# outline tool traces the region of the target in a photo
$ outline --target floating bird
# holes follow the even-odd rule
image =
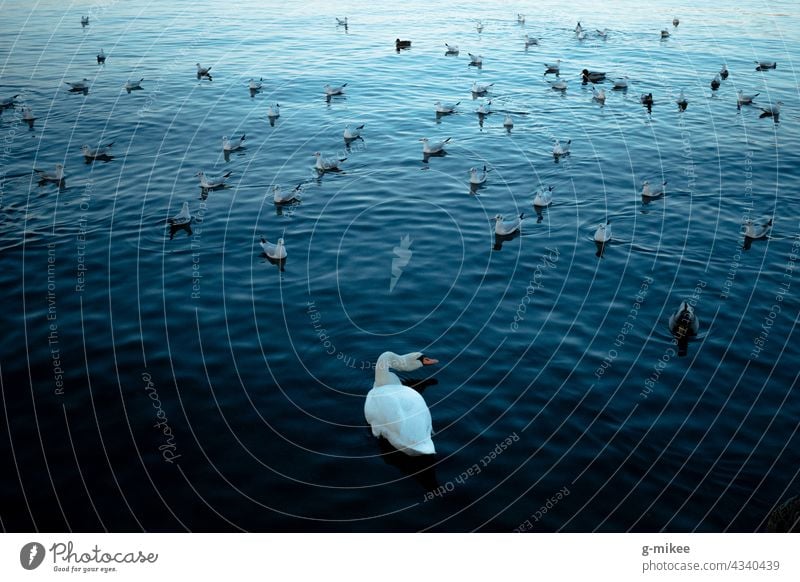
[[[47,172],[43,170],[35,169],[34,170],[37,174],[41,183],[50,182],[54,182],[61,183],[65,177],[63,164],[59,163],[55,165],[55,172],[51,173]]]
[[[517,23],[520,24],[524,24],[525,22],[525,15],[523,14],[519,14],[518,12],[517,17]]]
[[[627,77],[622,77],[613,81],[613,89],[618,90],[624,90],[628,88],[628,81]]]
[[[596,90],[593,86],[592,90],[593,92],[593,100],[594,100],[601,104],[601,105],[605,103],[606,98],[605,89]]]
[[[607,222],[598,226],[594,234],[594,241],[598,243],[608,243],[611,239],[611,231],[610,220],[607,220]]]
[[[723,80],[727,79],[729,75],[729,72],[726,65],[723,65],[719,73],[720,78]]]
[[[534,37],[530,37],[527,33],[525,36],[525,46],[526,48],[532,46],[534,46],[539,44],[539,40]]]
[[[678,309],[669,319],[669,326],[672,333],[679,341],[683,339],[684,345],[690,336],[696,336],[699,330],[699,321],[695,314],[694,309],[688,302],[682,301]]]
[[[5,98],[0,101],[0,111],[9,108],[13,108],[17,103],[17,97],[19,97],[19,93],[10,97]]]
[[[605,40],[608,36],[608,30],[605,28],[601,30],[596,28],[596,32],[599,37]]]
[[[662,29],[660,35],[662,39],[665,39],[669,37],[670,35],[669,31],[666,29]]]
[[[128,80],[124,86],[125,90],[130,94],[133,90],[142,90],[141,84],[144,79],[143,77],[137,81]]]
[[[550,64],[544,63],[545,70],[545,74],[553,73],[559,76],[560,72],[560,59],[557,59],[556,64]]]
[[[555,90],[561,91],[565,91],[567,88],[567,81],[563,80],[558,80],[560,81],[554,81],[550,82],[551,88]]]
[[[739,90],[737,96],[737,106],[746,105],[752,105],[754,98],[760,94],[758,93],[750,95],[745,95],[742,90]]]
[[[474,55],[471,53],[467,53],[470,58],[470,65],[477,66],[482,66],[483,59],[482,55]]]
[[[552,186],[549,186],[545,189],[539,189],[534,197],[533,204],[534,207],[541,208],[547,207],[551,205],[553,200],[552,194],[553,188]]]
[[[333,86],[326,84],[323,88],[325,93],[328,97],[336,95],[341,95],[344,93],[344,89],[347,85],[347,83],[342,84],[344,85],[338,86]]]
[[[255,81],[255,80],[251,78],[248,83],[248,87],[251,92],[256,92],[261,90],[262,88],[263,82],[263,78],[260,78],[259,81]]]
[[[81,25],[83,26],[87,26],[89,23],[89,16],[82,16],[81,19]]]
[[[681,90],[676,102],[678,106],[680,111],[685,111],[688,106],[688,101],[684,94],[684,90]]]
[[[432,424],[430,411],[422,395],[415,390],[402,384],[400,379],[390,369],[406,372],[414,371],[424,366],[437,364],[437,360],[426,357],[420,352],[398,355],[392,352],[385,352],[377,359],[373,388],[368,392],[364,407],[365,417],[371,428],[373,436],[386,438],[392,446],[409,456],[431,455],[436,453],[432,439]]]
[[[71,82],[64,81],[71,87],[71,91],[86,91],[89,86],[90,80],[86,78],[79,81]]]
[[[554,145],[553,149],[553,153],[554,157],[558,158],[564,156],[570,155],[570,150],[571,140],[567,140],[566,144],[562,145],[558,139],[556,139]]]
[[[446,53],[444,54],[455,55],[459,54],[459,47],[456,45],[450,45],[446,43],[445,42],[446,49]]]
[[[200,185],[203,190],[212,190],[224,187],[226,179],[232,175],[232,171],[228,171],[221,175],[217,176],[212,176],[206,175],[203,171],[199,171],[196,175],[199,177]]]
[[[577,31],[576,37],[578,41],[583,41],[586,37],[586,32],[582,30],[578,32]]]
[[[268,107],[267,117],[272,120],[276,119],[280,117],[280,103],[274,103]]]
[[[430,142],[428,138],[421,138],[420,140],[423,144],[423,153],[427,155],[440,153],[444,151],[444,146],[450,142],[451,138],[449,137],[443,141],[435,142]]]
[[[762,113],[759,118],[770,117],[774,117],[776,120],[780,114],[780,110],[783,103],[782,101],[777,101],[776,103],[766,108],[761,107]]]
[[[196,63],[197,71],[197,77],[199,78],[206,77],[210,79],[211,79],[210,70],[213,67],[202,67],[200,63]]]
[[[283,238],[279,238],[276,244],[270,243],[262,236],[260,241],[260,245],[265,255],[269,258],[275,260],[284,260],[287,256],[287,252],[285,247]]]
[[[302,184],[298,184],[294,189],[287,193],[282,193],[281,187],[278,185],[273,186],[273,197],[274,203],[278,205],[291,203],[300,199],[302,190]]]
[[[672,21],[673,26],[676,27],[678,26],[680,22],[678,18],[676,17],[674,17]]]
[[[712,89],[712,90],[716,90],[720,87],[721,83],[721,81],[719,75],[715,75],[710,84]]]
[[[512,129],[514,125],[513,120],[510,114],[506,114],[504,119],[503,126],[508,130]]]
[[[337,17],[336,16],[336,21],[338,26],[343,26],[347,27],[348,25],[348,20],[346,16],[343,20]]]
[[[343,136],[344,140],[349,141],[354,140],[359,138],[361,130],[364,128],[364,124],[360,124],[362,125],[357,126],[352,130],[348,124],[344,129]]]
[[[654,102],[652,93],[647,93],[649,94],[642,94],[640,98],[641,103],[649,108],[651,106],[652,106]]]
[[[476,25],[476,29],[478,33],[481,33],[483,31],[484,25],[481,23],[483,22],[478,21]]]
[[[243,144],[246,138],[246,134],[242,134],[240,138],[229,139],[228,136],[224,136],[222,140],[223,142],[223,150],[226,152],[235,151],[243,147]]]
[[[606,73],[602,72],[592,71],[587,70],[589,69],[583,69],[582,73],[583,82],[585,83],[590,82],[595,83],[603,81],[606,77]]]
[[[473,166],[469,171],[469,181],[471,185],[480,185],[484,184],[487,178],[488,170],[484,164],[482,174]]]
[[[476,113],[481,116],[489,115],[491,112],[491,105],[492,101],[488,100],[487,102],[482,104],[476,109]]]
[[[177,226],[186,224],[191,223],[192,217],[189,211],[189,206],[188,202],[183,202],[181,210],[178,214],[173,217],[168,219],[169,224]]]
[[[396,49],[398,50],[408,48],[412,47],[411,46],[411,41],[409,40],[401,40],[398,38],[395,43]]]
[[[110,143],[103,145],[98,146],[97,148],[93,149],[88,145],[83,145],[81,149],[84,156],[87,160],[101,159],[110,157],[110,151],[112,147],[114,142],[110,142]]]
[[[37,119],[33,114],[32,110],[30,106],[24,106],[22,116],[23,121],[28,122],[26,123],[33,124],[31,123]]]
[[[766,223],[759,225],[755,225],[751,219],[746,219],[743,225],[744,231],[744,236],[750,239],[755,240],[766,238],[770,234],[773,224],[773,220],[769,219]]]
[[[524,218],[524,212],[512,221],[504,222],[503,220],[503,216],[499,214],[495,216],[495,234],[501,236],[507,236],[512,234],[519,230],[520,230],[522,222]]]
[[[762,71],[770,69],[777,69],[777,63],[772,61],[753,61],[757,64],[756,71]]]
[[[578,33],[582,31],[583,30],[583,26],[582,28],[580,21],[578,21],[576,26],[574,30],[575,33]]]
[[[485,84],[474,82],[471,88],[471,92],[476,95],[482,95],[486,93],[490,90],[494,83]]]
[[[99,52],[96,57],[97,59],[97,63],[100,64],[104,63],[106,59],[106,56],[102,48],[101,48]]]
[[[315,152],[314,156],[316,159],[315,167],[319,173],[326,172],[330,171],[335,172],[340,171],[339,164],[343,162],[348,158],[332,159],[327,159],[323,158],[320,152]]]
[[[666,187],[667,183],[665,180],[662,185],[652,190],[648,181],[644,181],[642,188],[641,196],[647,198],[656,198],[662,196],[666,193]]]
[[[454,113],[456,108],[460,103],[460,101],[454,104],[443,104],[438,100],[435,104],[435,110],[438,115],[446,115]]]

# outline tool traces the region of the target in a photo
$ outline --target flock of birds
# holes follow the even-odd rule
[[[416,352],[402,357],[387,351],[378,361],[375,384],[367,399],[365,414],[376,436],[384,436],[398,449],[412,455],[432,453],[430,413],[421,396],[414,390],[403,385],[389,369],[406,371],[437,362]],[[682,342],[698,333],[699,322],[692,306],[684,300],[669,320],[670,330]],[[627,91],[628,77],[609,79],[606,73],[584,68],[580,73],[582,84],[592,84],[593,100],[603,105],[606,99],[605,90],[594,86],[611,80],[613,90]],[[499,213],[494,218],[495,240],[505,240],[520,234],[527,219],[523,213],[508,221]],[[272,243],[262,236],[257,243],[270,262],[282,263],[288,255],[283,236]],[[92,147],[83,144],[81,151],[87,163],[112,159],[113,142]],[[434,140],[423,136],[420,140],[424,160],[443,155],[452,138]],[[278,184],[272,187],[272,197],[276,206],[294,204],[301,199],[303,184],[285,192]],[[758,225],[749,220],[744,224],[745,248],[749,248],[749,241],[766,238],[772,227],[772,220]],[[232,171],[213,176],[199,170],[197,174],[202,192],[223,188]],[[541,222],[542,210],[553,204],[553,186],[540,186],[534,194],[532,204]],[[605,246],[612,241],[612,221],[608,220],[596,227],[593,238],[597,248],[597,256],[602,257]],[[315,169],[320,174],[339,171],[346,158],[327,158],[315,151]],[[557,77],[549,83],[555,91],[567,91],[568,82],[561,77],[561,60],[544,65],[544,74]],[[187,228],[193,219],[188,202],[183,202],[180,212],[167,220],[172,228]],[[64,164],[57,164],[53,172],[35,169],[41,182],[55,182],[63,186],[65,179]],[[469,169],[468,180],[473,192],[487,182],[492,168]],[[644,201],[663,197],[666,193],[666,182],[653,186],[645,180],[640,193]],[[222,149],[225,156],[244,147],[246,134],[236,137],[222,137]],[[447,116],[457,112],[461,102],[445,103],[438,101],[433,104],[437,117]],[[570,155],[571,140],[555,140],[552,153],[556,161]],[[348,83],[337,85],[326,84],[322,89],[327,102],[344,94]],[[492,92],[494,84],[475,81],[470,89],[474,98],[485,97]],[[363,125],[345,127],[342,136],[346,144],[361,138]],[[85,78],[67,83],[71,92],[88,93],[92,81]],[[711,81],[711,90],[717,90],[730,74],[724,65]],[[753,105],[758,93],[748,95],[738,91],[737,107]],[[762,108],[762,117],[772,116],[777,122],[782,102]],[[475,111],[482,119],[492,113],[492,100],[488,97]],[[267,117],[272,126],[280,116],[280,103],[272,103],[268,108]],[[196,63],[197,80],[212,80],[211,68]],[[264,79],[250,79],[247,86],[252,96],[261,91]],[[128,92],[143,90],[142,79],[127,81],[123,88]],[[470,67],[483,67],[483,55],[468,53]],[[17,106],[16,96],[0,100],[0,111]],[[655,101],[651,92],[640,96],[641,103],[650,111]],[[32,127],[36,119],[30,107],[26,106],[21,117]],[[757,61],[756,71],[764,71],[777,68],[776,62]],[[411,41],[397,38],[394,46],[398,52],[411,48]],[[682,90],[676,101],[679,111],[685,111],[689,104]],[[524,48],[540,45],[540,39],[525,34]],[[574,31],[578,40],[585,39],[588,33],[579,21]],[[514,126],[513,117],[506,112],[502,125],[509,133]],[[458,46],[445,43],[446,56],[458,56],[460,51]],[[101,48],[96,57],[98,64],[105,64],[107,56]],[[594,35],[607,40],[610,31],[596,29]],[[349,27],[348,18],[337,19],[337,26]],[[517,23],[525,24],[525,15],[517,14]],[[88,26],[89,17],[81,17],[81,26]],[[663,29],[660,37],[669,38],[670,30]],[[475,27],[480,34],[485,26],[479,21]],[[677,28],[680,22],[676,17],[672,25]]]

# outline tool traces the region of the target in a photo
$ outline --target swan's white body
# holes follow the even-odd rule
[[[605,243],[611,240],[611,230],[610,221],[606,222],[608,223],[599,225],[594,235],[594,241],[600,243]]]
[[[423,144],[423,154],[433,154],[438,153],[443,151],[445,145],[449,142],[451,138],[448,138],[442,141],[438,142],[431,142],[426,138],[421,138],[420,140]]]
[[[266,256],[274,260],[281,260],[286,258],[287,254],[283,238],[279,238],[276,244],[269,243],[266,239],[262,237],[260,243],[262,249]]]
[[[641,195],[644,197],[659,197],[665,194],[665,189],[667,182],[663,182],[663,184],[655,189],[651,189],[649,182],[644,180]]]
[[[226,179],[231,176],[232,172],[230,171],[218,176],[211,176],[207,175],[202,171],[198,171],[197,175],[199,178],[201,187],[204,189],[215,189],[224,186]]]
[[[414,352],[400,356],[392,352],[384,352],[377,360],[373,387],[367,395],[364,408],[365,418],[370,425],[374,436],[386,438],[396,449],[413,456],[435,454],[435,448],[431,439],[432,433],[432,423],[430,411],[422,395],[401,383],[400,378],[389,369],[401,371],[413,371],[423,366],[421,352]]]
[[[187,224],[191,221],[192,218],[190,214],[188,202],[183,202],[181,210],[177,215],[169,219],[169,223],[177,226]]]
[[[518,218],[508,222],[503,222],[503,215],[495,215],[495,234],[501,236],[507,236],[512,234],[521,228],[524,215],[521,214]]]
[[[226,136],[223,137],[223,151],[234,151],[239,149],[243,147],[243,143],[246,138],[246,134],[244,134],[238,138],[230,139]]]
[[[546,207],[553,203],[552,193],[553,187],[551,186],[546,189],[540,189],[536,194],[533,201],[533,207]]]

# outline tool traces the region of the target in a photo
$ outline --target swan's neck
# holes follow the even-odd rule
[[[390,384],[394,384],[396,381],[396,375],[391,372],[390,368],[397,366],[400,358],[397,354],[387,351],[380,355],[376,363],[375,374],[375,386],[380,386]]]

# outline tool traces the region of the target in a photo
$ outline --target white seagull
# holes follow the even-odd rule
[[[265,255],[271,259],[276,260],[281,260],[286,258],[287,254],[283,238],[279,238],[276,244],[270,243],[262,236],[260,241],[260,245]]]
[[[206,175],[203,171],[199,171],[196,175],[199,177],[201,189],[210,190],[223,187],[227,178],[231,176],[232,172],[230,171],[218,176],[212,176]]]
[[[599,225],[596,230],[594,234],[594,241],[600,243],[605,243],[611,240],[611,231],[610,220],[603,224]]]
[[[248,86],[249,90],[254,92],[262,89],[263,82],[263,78],[260,78],[259,81],[255,81],[252,77],[249,81]]]
[[[421,138],[420,140],[423,144],[423,154],[434,154],[439,153],[444,151],[444,146],[452,139],[449,137],[443,141],[435,142],[430,142],[428,138]]]
[[[548,185],[547,189],[543,188],[537,191],[533,201],[533,206],[542,208],[551,205],[553,200],[552,195],[553,187]]]
[[[343,135],[344,140],[351,141],[359,138],[361,131],[364,127],[364,123],[360,125],[355,127],[356,128],[351,129],[350,125],[347,125],[344,130]]]
[[[320,152],[316,152],[313,154],[316,159],[315,167],[319,172],[334,171],[340,171],[339,164],[344,161],[348,158],[334,159],[327,159],[323,158]]]
[[[771,117],[778,118],[780,114],[780,110],[783,103],[782,101],[778,101],[772,105],[767,108],[761,107],[762,113],[759,117]]]
[[[494,217],[495,221],[495,234],[501,236],[507,236],[512,234],[521,228],[521,225],[524,218],[524,212],[512,221],[504,222],[503,220],[503,216],[498,214]]]
[[[745,105],[752,105],[754,98],[760,94],[756,93],[751,95],[745,95],[741,89],[738,91],[737,102],[738,106]]]
[[[279,185],[275,185],[273,188],[273,197],[274,203],[278,205],[285,204],[301,199],[302,184],[299,184],[288,193],[283,193]]]
[[[480,105],[476,110],[476,114],[483,116],[487,115],[491,113],[491,105],[492,101],[488,100],[487,102]]]
[[[181,210],[178,214],[173,217],[168,219],[168,222],[173,225],[178,226],[190,223],[192,219],[192,217],[189,210],[189,206],[188,202],[183,202]]]
[[[641,195],[643,197],[650,198],[654,198],[662,196],[666,193],[666,189],[667,181],[665,181],[659,186],[653,189],[652,190],[650,186],[649,181],[645,180],[643,183]]]
[[[601,104],[605,104],[606,97],[605,90],[601,88],[598,90],[594,87],[592,87],[593,95],[593,99]]]
[[[89,23],[89,16],[81,16],[81,25],[84,26],[88,25]]]
[[[114,142],[109,143],[104,145],[97,146],[99,147],[93,149],[88,145],[83,145],[81,150],[85,158],[90,160],[94,159],[107,157],[111,155],[110,151],[112,147]]]
[[[246,134],[242,134],[240,138],[229,139],[228,136],[223,136],[222,140],[223,142],[223,150],[227,152],[234,151],[239,149],[243,147],[243,143],[246,138]]]
[[[212,67],[202,67],[200,63],[196,63],[197,71],[197,76],[200,77],[205,76],[209,76],[209,72]]]
[[[562,145],[558,139],[556,139],[553,149],[553,155],[556,157],[560,157],[569,155],[570,151],[571,140],[567,140],[566,144]]]
[[[469,181],[471,185],[480,185],[486,182],[488,172],[486,167],[484,164],[482,174],[474,167],[471,168],[469,172]]]
[[[78,91],[85,91],[89,86],[90,80],[86,78],[79,81],[71,82],[64,81],[71,87],[71,90]]]
[[[142,90],[141,84],[144,79],[143,77],[137,81],[132,80],[128,80],[124,86],[125,90],[129,93],[134,90]]]
[[[344,85],[338,86],[333,86],[326,84],[323,88],[325,93],[328,97],[336,95],[340,95],[344,93],[344,89],[347,85],[347,83],[342,84]]]
[[[445,115],[449,114],[454,113],[456,108],[460,103],[460,101],[454,104],[443,104],[439,101],[436,101],[434,105],[435,105],[435,110],[437,114],[441,115]]]
[[[343,20],[337,17],[336,16],[336,21],[338,26],[343,26],[347,27],[348,25],[348,20],[346,16]]]
[[[471,92],[476,95],[481,95],[486,93],[490,90],[494,83],[487,83],[489,84],[474,82],[471,88]]]
[[[476,25],[476,29],[478,33],[481,33],[483,30],[484,26],[481,21],[478,21]]]
[[[517,17],[517,23],[522,24],[526,23],[525,22],[525,15],[523,14],[519,14],[518,12]]]
[[[30,106],[25,106],[23,109],[22,120],[28,122],[32,122],[36,120],[36,118],[33,114],[32,110]]]
[[[482,55],[473,55],[472,53],[468,53],[468,54],[470,58],[470,65],[481,66],[483,61],[483,59]]]
[[[558,81],[554,81],[550,82],[551,87],[553,90],[564,91],[567,89],[567,82],[564,80],[560,80]]]
[[[63,164],[59,163],[55,165],[55,173],[50,173],[43,170],[36,169],[34,170],[38,175],[41,182],[61,182],[64,178],[64,168]]]
[[[771,218],[766,223],[759,225],[755,225],[751,219],[746,219],[743,225],[745,237],[756,240],[764,238],[768,236],[772,228],[773,222]]]
[[[546,63],[544,64],[545,70],[545,74],[553,73],[558,75],[560,72],[560,59],[557,59],[555,63],[550,64]]]
[[[532,46],[538,45],[539,43],[538,39],[534,37],[530,37],[527,33],[525,36],[525,46],[526,48]]]
[[[280,117],[280,103],[275,103],[270,105],[268,109],[267,116],[270,119],[276,119]]]
[[[514,125],[513,120],[510,114],[506,114],[504,119],[503,126],[507,129],[512,129]]]
[[[600,29],[596,29],[597,35],[604,40],[607,39],[608,34],[608,30],[605,28],[601,30]]]
[[[446,43],[445,42],[446,50],[446,54],[457,55],[459,52],[459,47],[456,45],[450,45]]]

